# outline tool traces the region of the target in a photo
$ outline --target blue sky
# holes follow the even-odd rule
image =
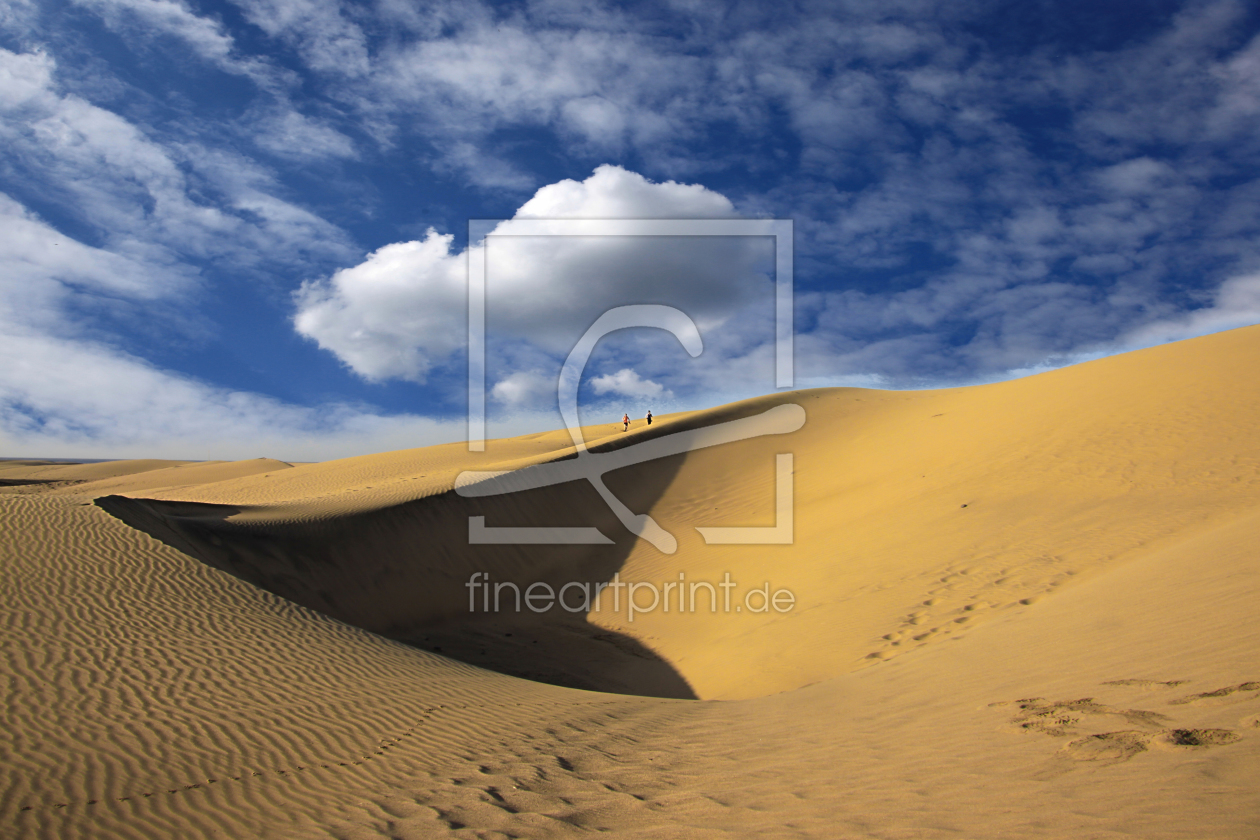
[[[763,4],[538,2],[534,3],[133,0],[11,0],[0,15],[0,456],[323,459],[462,439],[466,404],[465,251],[469,218],[783,218],[795,222],[796,384],[931,387],[1001,379],[1144,345],[1260,322],[1260,6],[1242,2],[851,2]],[[554,380],[567,350],[603,308],[630,303],[674,304],[699,324],[706,350],[694,361],[666,333],[630,330],[605,339],[587,371],[582,396],[586,421],[708,405],[774,390],[771,256],[764,239],[637,241],[607,236],[578,239],[503,237],[488,247],[487,401],[492,436],[558,427]]]

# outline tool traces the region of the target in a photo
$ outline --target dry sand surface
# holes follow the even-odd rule
[[[632,444],[800,404],[807,418],[800,431],[705,448],[609,472],[607,487],[636,514],[648,513],[678,540],[672,555],[632,536],[585,481],[478,499],[452,491],[460,472],[541,466],[573,455],[565,431],[492,442],[478,455],[457,444],[296,466],[266,459],[228,463],[130,461],[83,465],[0,462],[0,596],[5,687],[0,835],[17,838],[283,838],[562,837],[603,830],[637,837],[1110,838],[1260,838],[1260,328],[1249,328],[1113,357],[1012,382],[922,393],[832,389],[783,394],[635,426],[586,429],[595,457],[612,458]],[[594,613],[469,612],[468,579],[476,571],[496,582],[714,582],[735,581],[732,610],[709,611],[703,587],[697,609],[628,613],[603,590]],[[695,528],[776,525],[776,454],[792,453],[792,545],[707,545]],[[610,545],[468,545],[470,516],[494,527],[599,527]],[[733,609],[763,584],[795,594],[791,611]]]

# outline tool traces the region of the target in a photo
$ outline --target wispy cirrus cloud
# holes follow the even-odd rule
[[[0,49],[0,112],[5,118],[0,134],[7,144],[10,176],[19,187],[89,226],[114,248],[158,258],[229,256],[239,264],[255,264],[266,259],[310,250],[344,257],[346,240],[339,230],[309,211],[279,197],[275,178],[261,165],[229,149],[210,148],[194,143],[163,143],[119,114],[57,90],[55,61],[45,53],[16,53]]]
[[[234,40],[218,22],[196,14],[184,3],[177,0],[73,0],[76,4],[96,12],[113,30],[136,31],[150,38],[154,33],[172,36],[191,49],[200,57],[230,71],[245,70],[233,60],[236,52]]]
[[[253,0],[236,4],[250,22],[268,34],[296,50],[311,70],[344,78],[357,78],[366,74],[371,67],[366,35],[348,14],[350,10],[335,0]]]
[[[174,268],[76,242],[6,195],[0,196],[0,325],[0,427],[0,453],[84,457],[239,458],[254,452],[291,460],[317,459],[448,441],[459,434],[459,423],[409,415],[389,415],[352,402],[303,407],[261,394],[223,387],[161,368],[117,346],[90,318],[110,308],[126,319],[153,317],[184,300],[197,279]]]

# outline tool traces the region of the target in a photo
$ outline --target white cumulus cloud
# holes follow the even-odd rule
[[[500,404],[508,407],[531,406],[544,403],[549,399],[554,400],[557,392],[557,383],[555,378],[546,376],[543,372],[536,370],[514,372],[496,383],[491,390],[490,395],[491,399]]]
[[[651,237],[614,235],[625,227],[611,219],[732,218],[736,214],[729,199],[700,185],[654,182],[617,166],[601,166],[585,181],[566,180],[543,187],[481,245],[486,259],[487,323],[491,338],[520,341],[562,356],[601,313],[613,307],[644,302],[680,307],[703,329],[722,323],[760,290],[771,288],[767,275],[769,241],[751,237]],[[305,283],[297,297],[296,330],[335,354],[347,366],[370,381],[397,378],[424,383],[431,369],[448,361],[466,343],[466,253],[452,250],[453,237],[430,230],[423,241],[392,244],[372,253],[362,264],[336,272],[328,280]],[[592,235],[515,235],[514,220],[609,220]],[[564,232],[563,223],[541,226],[545,232]]]
[[[376,381],[397,377],[423,383],[434,361],[445,358],[462,344],[464,335],[462,312],[466,299],[466,261],[449,250],[453,237],[429,230],[424,240],[391,244],[378,250],[359,265],[336,272],[328,282],[304,284],[298,294],[297,332],[313,339],[361,376]]]
[[[660,384],[650,380],[643,379],[638,373],[631,369],[625,368],[611,374],[607,374],[593,378],[590,383],[598,395],[612,394],[633,397],[669,397],[673,395]]]

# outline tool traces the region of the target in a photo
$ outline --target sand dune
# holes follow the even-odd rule
[[[191,462],[171,461],[151,459],[112,461],[84,464],[21,460],[0,461],[0,481],[9,486],[16,486],[75,482],[84,483],[92,481],[112,479],[181,466]]]
[[[493,442],[476,456],[459,444],[297,466],[275,461],[66,465],[0,462],[0,480],[31,482],[0,487],[5,706],[0,834],[16,837],[296,837],[567,836],[605,829],[632,836],[1109,837],[1254,837],[1260,834],[1260,619],[1255,608],[1260,590],[1260,328],[1249,328],[1118,356],[1013,382],[943,391],[897,392],[846,389],[794,392],[667,418],[624,434],[609,424],[585,430],[596,458],[683,430],[707,430],[793,402],[807,413],[800,431],[704,448],[608,472],[606,485],[633,513],[647,513],[678,540],[672,555],[632,536],[588,483],[574,482],[479,499],[454,492],[459,473],[553,464],[574,454],[566,431]],[[478,571],[501,583],[716,582],[730,574],[737,608],[752,587],[791,590],[789,611],[707,608],[630,613],[604,590],[593,613],[469,612],[469,578]],[[792,453],[793,544],[707,545],[697,528],[776,525],[776,454]],[[494,527],[597,527],[608,545],[468,545],[470,516]]]

